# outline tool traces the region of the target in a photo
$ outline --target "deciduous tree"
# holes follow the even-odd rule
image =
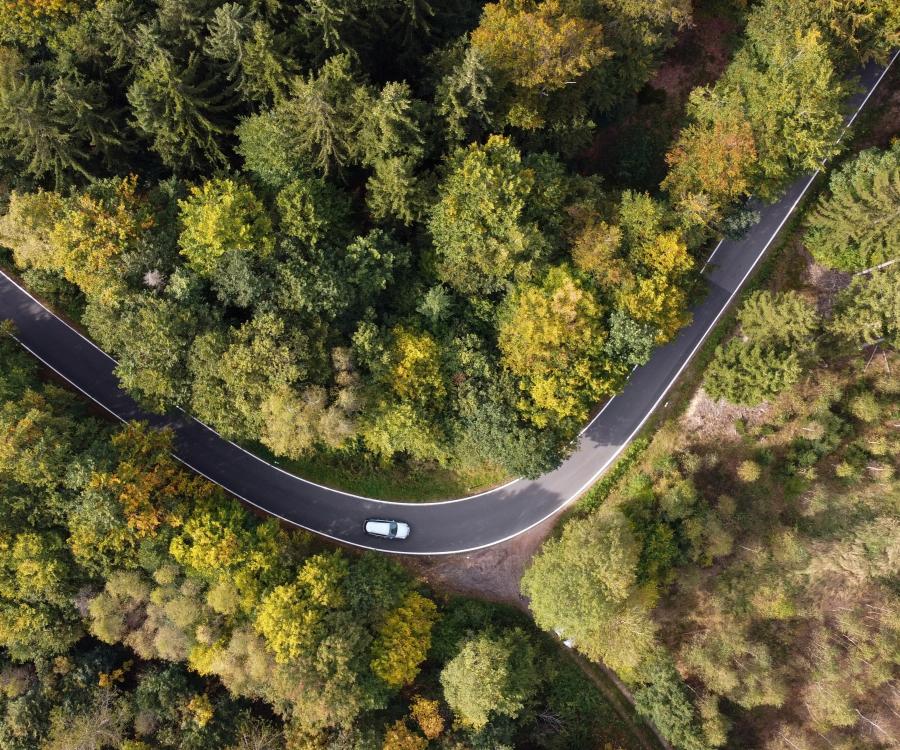
[[[818,168],[822,161],[837,152],[837,137],[842,126],[841,106],[846,90],[835,67],[832,50],[806,7],[786,0],[769,0],[753,10],[749,16],[746,33],[748,41],[737,54],[720,84],[727,93],[734,89],[743,100],[744,112],[752,129],[758,156],[755,192],[764,197],[774,197],[799,171]]]
[[[524,709],[536,690],[538,678],[536,670],[534,648],[522,630],[514,629],[502,635],[481,633],[466,641],[457,655],[445,665],[440,677],[445,699],[461,722],[477,730],[483,728],[494,714],[515,719]]]
[[[371,665],[374,673],[392,687],[401,687],[410,683],[414,680],[430,648],[432,627],[437,617],[437,607],[432,601],[415,592],[409,592],[399,607],[391,612],[378,629],[378,633],[373,645],[373,651],[376,655]]]
[[[558,632],[574,640],[576,647],[589,658],[604,662],[627,680],[636,678],[640,664],[650,653],[654,645],[655,625],[648,615],[653,593],[637,587],[637,567],[640,549],[628,522],[620,513],[610,510],[566,524],[561,538],[546,543],[522,578],[522,592],[530,598],[530,607],[538,624],[546,630]]]
[[[528,275],[528,268],[541,253],[541,239],[536,227],[523,218],[527,198],[532,189],[533,174],[522,166],[521,155],[507,138],[494,135],[483,145],[474,144],[454,155],[447,166],[447,176],[439,187],[439,201],[432,210],[429,227],[437,254],[440,276],[463,294],[490,293],[503,288],[509,278],[516,274]]]
[[[662,184],[675,200],[683,202],[698,194],[708,195],[715,210],[720,211],[749,192],[757,155],[753,132],[736,98],[719,89],[699,88],[692,91],[688,110],[693,122],[682,130],[675,144],[665,157],[670,170]]]
[[[206,181],[199,187],[191,188],[189,198],[179,201],[181,231],[179,242],[181,252],[196,271],[209,277],[215,277],[220,259],[227,254],[234,251],[265,257],[271,253],[274,245],[271,222],[264,208],[248,186],[227,178]]]
[[[268,312],[255,317],[236,330],[231,328],[226,332],[215,330],[198,336],[192,346],[188,364],[193,377],[191,405],[198,415],[216,425],[225,435],[255,438],[261,434],[261,403],[281,386],[291,386],[308,375],[310,365],[321,366],[321,353],[310,356],[309,339],[295,327],[288,333],[285,321]]]
[[[479,26],[471,34],[471,45],[480,52],[497,82],[513,86],[513,93],[505,115],[510,123],[525,128],[536,128],[542,124],[545,106],[540,97],[578,81],[579,77],[613,54],[604,44],[602,29],[600,23],[572,14],[560,0],[543,0],[532,2],[516,2],[512,0],[486,4]]]

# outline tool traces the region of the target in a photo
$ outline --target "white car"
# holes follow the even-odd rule
[[[364,525],[364,529],[367,534],[391,540],[405,540],[409,535],[411,530],[409,524],[401,521],[382,519],[368,519]]]

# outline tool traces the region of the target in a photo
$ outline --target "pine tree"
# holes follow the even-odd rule
[[[357,142],[358,157],[362,163],[373,168],[374,173],[367,183],[366,202],[376,219],[392,217],[409,226],[420,213],[423,201],[419,194],[419,186],[414,171],[424,152],[424,140],[419,123],[422,116],[421,103],[414,100],[407,83],[388,83],[371,103],[363,93]]]
[[[816,260],[827,267],[850,271],[863,270],[900,256],[900,141],[888,150],[871,149],[861,152],[855,159],[832,175],[830,182],[830,196],[822,197],[810,218],[805,241]]]
[[[900,264],[895,264],[887,268],[855,278],[849,287],[839,297],[834,318],[830,325],[831,331],[853,345],[871,344],[884,338],[890,346],[900,347]]]
[[[448,141],[456,144],[476,139],[490,128],[492,117],[487,105],[488,97],[492,84],[483,55],[476,47],[468,46],[459,65],[441,80],[436,92],[436,111],[446,122]]]
[[[704,386],[709,395],[716,399],[725,399],[735,404],[753,406],[776,396],[798,381],[802,370],[797,353],[789,353],[755,344],[748,345],[735,338],[726,347],[717,347],[714,358],[706,372]]]
[[[350,162],[355,152],[360,115],[370,104],[368,89],[357,82],[348,55],[337,55],[328,59],[317,72],[306,77],[295,77],[290,86],[290,96],[271,109],[244,120],[237,130],[241,143],[239,149],[249,169],[256,172],[266,181],[280,186],[314,169],[326,175],[339,170]]]
[[[208,27],[208,35],[204,43],[204,52],[223,66],[227,79],[234,84],[239,92],[252,101],[261,104],[281,99],[287,88],[287,77],[288,61],[280,54],[278,40],[269,24],[255,18],[255,14],[237,3],[231,2],[216,8]]]
[[[24,64],[16,53],[0,48],[0,66],[4,67],[0,75],[0,152],[5,152],[20,162],[27,173],[36,178],[50,176],[58,188],[72,175],[89,177],[87,144],[73,128],[73,123],[54,103],[53,92],[48,90],[43,81],[31,79],[24,71]]]
[[[793,351],[804,351],[814,346],[814,338],[819,325],[818,317],[814,308],[795,291],[790,291],[774,295],[767,291],[757,291],[743,305],[738,313],[742,334],[757,343],[783,346]]]
[[[227,131],[217,119],[227,108],[225,92],[213,93],[218,84],[214,79],[203,78],[199,56],[191,54],[185,67],[181,67],[167,51],[158,48],[148,60],[137,66],[135,79],[126,93],[132,108],[135,127],[152,140],[152,146],[165,164],[175,170],[195,169],[205,165],[224,165],[226,160],[217,140]]]

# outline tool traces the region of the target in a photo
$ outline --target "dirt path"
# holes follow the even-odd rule
[[[455,555],[412,557],[402,557],[399,561],[416,576],[424,580],[432,587],[442,591],[509,604],[525,609],[525,602],[519,591],[519,582],[531,558],[550,534],[559,518],[560,512],[526,532],[506,542],[470,553]]]
[[[619,716],[627,723],[633,734],[645,750],[673,750],[672,748],[653,725],[638,718],[635,712],[632,695],[625,685],[606,667],[593,663],[576,652],[561,647],[566,650],[569,656],[600,691]]]

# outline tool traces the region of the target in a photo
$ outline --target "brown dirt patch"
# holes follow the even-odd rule
[[[833,307],[836,295],[848,285],[853,277],[853,273],[829,269],[817,263],[804,247],[802,252],[807,262],[805,283],[814,289],[816,293],[817,308],[820,315],[829,316]]]
[[[492,601],[510,604],[525,609],[527,604],[519,591],[519,581],[532,556],[552,531],[560,514],[558,513],[530,530],[508,541],[479,551],[457,555],[414,557],[402,558],[401,562],[415,575],[423,579],[433,588],[439,591],[482,598]]]
[[[876,113],[867,127],[863,126],[865,131],[858,140],[858,150],[874,147],[886,148],[900,133],[900,66],[895,64],[873,96],[868,106],[868,111]]]
[[[770,410],[770,404],[764,404],[754,407],[743,407],[734,405],[724,401],[714,401],[701,386],[695,393],[680,420],[680,425],[686,438],[702,438],[707,445],[711,440],[736,440],[740,437],[735,424],[740,420],[749,425],[762,424]]]
[[[662,64],[648,84],[652,87],[666,92],[668,99],[680,106],[685,102],[691,89],[699,85],[712,83],[719,78],[729,62],[736,25],[734,19],[722,16],[696,13],[693,25],[681,32],[676,43],[667,53]]]

